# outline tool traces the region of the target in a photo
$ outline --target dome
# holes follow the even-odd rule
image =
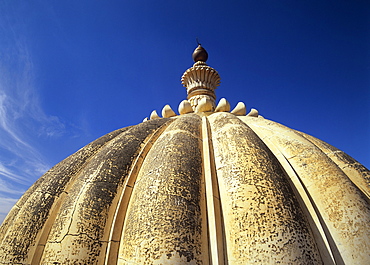
[[[7,264],[259,264],[369,264],[369,237],[370,212],[369,201],[369,183],[370,173],[366,168],[338,149],[316,138],[262,117],[253,108],[247,115],[244,103],[239,103],[231,112],[229,103],[223,98],[215,105],[215,90],[219,83],[219,73],[202,61],[197,61],[183,74],[182,81],[188,91],[188,99],[180,103],[178,116],[168,105],[163,108],[161,118],[155,111],[142,123],[111,132],[87,145],[50,169],[24,194],[10,212],[0,228],[0,263]]]

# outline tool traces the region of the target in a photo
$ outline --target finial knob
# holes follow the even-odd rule
[[[197,48],[194,51],[192,55],[192,57],[195,63],[196,62],[201,61],[206,62],[208,58],[208,54],[206,50],[199,44]]]

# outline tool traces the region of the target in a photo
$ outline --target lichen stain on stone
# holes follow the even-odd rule
[[[65,239],[73,234],[77,235],[87,233],[96,243],[100,240],[110,204],[115,195],[115,191],[121,180],[117,176],[123,177],[131,164],[132,156],[136,155],[141,144],[145,138],[170,119],[163,119],[117,130],[102,137],[87,145],[52,168],[39,179],[18,202],[17,211],[13,211],[14,215],[9,215],[1,228],[2,250],[0,257],[0,262],[21,263],[31,258],[28,254],[30,248],[34,247],[46,221],[51,218],[55,218],[49,237],[50,246],[47,242],[44,255],[48,256],[47,251],[53,251],[51,245],[58,244],[62,245],[67,244]],[[60,210],[55,217],[48,214],[57,200],[61,200],[62,192],[66,195]],[[84,241],[80,239],[71,243],[75,248]],[[102,163],[98,161],[103,161],[103,166],[98,170],[97,165]],[[63,248],[74,248],[69,246]],[[62,259],[57,261],[63,263]]]
[[[0,262],[22,262],[26,260],[29,249],[34,243],[37,237],[48,217],[51,208],[54,202],[64,190],[65,187],[71,179],[86,162],[89,158],[95,154],[99,148],[126,129],[121,129],[104,136],[94,141],[56,165],[47,172],[33,184],[30,188],[21,198],[17,203],[18,211],[13,211],[8,215],[0,229],[0,242],[2,242],[2,255],[0,255]],[[24,226],[25,222],[29,225]]]
[[[220,194],[225,226],[226,243],[229,262],[268,264],[266,263],[317,264],[321,263],[321,259],[306,219],[277,160],[250,128],[230,114],[213,114],[209,117],[212,133],[218,179],[220,188]]]
[[[130,202],[119,256],[121,260],[142,264],[166,264],[161,262],[166,260],[170,262],[176,260],[202,264],[201,233],[200,192],[200,184],[202,173],[200,143],[200,128],[201,120],[198,116],[191,114],[179,118],[173,122],[157,140],[148,154],[139,173]]]
[[[358,162],[347,154],[331,145],[318,139],[314,137],[298,131],[295,133],[297,133],[311,142],[316,146],[330,158],[333,162],[337,164],[340,169],[353,181],[355,185],[357,185],[368,199],[370,199],[370,171],[365,167]]]
[[[257,126],[258,130],[269,138],[274,145],[278,146],[282,153],[288,160],[294,169],[312,199],[326,226],[337,247],[344,262],[351,263],[361,264],[368,260],[369,256],[366,254],[368,247],[368,233],[370,226],[370,206],[365,195],[354,183],[345,168],[337,165],[341,159],[347,159],[329,145],[321,143],[313,137],[295,131],[275,122],[264,120],[256,120],[253,126]],[[355,179],[360,187],[365,185],[364,192],[368,188],[366,182],[366,177],[370,172],[365,169],[356,171]],[[352,166],[351,162],[348,160],[346,165],[350,167]]]
[[[80,253],[76,258],[79,262],[84,262],[92,256],[98,256],[100,253],[100,248],[89,249],[83,248],[83,245],[90,245],[77,238],[73,238],[68,242],[64,242],[66,236],[83,234],[88,235],[86,241],[102,242],[107,220],[110,212],[110,206],[113,200],[116,195],[118,186],[122,184],[129,171],[134,156],[138,155],[138,151],[144,140],[168,119],[145,123],[132,127],[126,132],[121,134],[104,146],[101,151],[90,160],[87,166],[82,169],[76,182],[72,188],[65,202],[61,208],[61,213],[57,218],[51,231],[49,238],[49,242],[61,242],[66,246],[70,245],[74,249],[81,248]],[[49,248],[47,244],[45,248],[43,262],[47,262],[50,256],[53,260],[53,255],[49,255],[49,252],[53,253],[54,248]],[[58,260],[63,260],[69,256],[68,253],[63,252],[65,256],[62,257]]]
[[[38,243],[41,256],[40,264],[90,264],[103,263],[105,258],[109,235],[121,190],[129,186],[123,186],[140,154],[138,174],[129,203],[118,255],[118,263],[155,264],[208,264],[207,227],[205,208],[205,197],[202,180],[202,162],[201,115],[187,114],[168,119],[164,118],[147,121],[141,124],[117,130],[102,137],[84,147],[55,166],[42,176],[22,197],[8,215],[0,229],[0,264],[28,264]],[[216,113],[207,115],[211,128],[209,145],[214,152],[215,166],[221,204],[223,233],[217,235],[225,238],[224,251],[229,264],[269,263],[304,264],[320,264],[321,260],[308,223],[293,192],[283,168],[261,139],[268,139],[292,168],[316,207],[335,244],[346,263],[360,264],[367,259],[369,220],[369,180],[370,172],[352,158],[335,148],[311,136],[290,129],[280,124],[259,118],[237,117],[228,113]],[[259,138],[253,130],[258,131]]]

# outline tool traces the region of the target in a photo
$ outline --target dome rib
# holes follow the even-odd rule
[[[149,151],[138,174],[128,207],[118,255],[119,263],[128,264],[134,263],[139,264],[201,264],[207,261],[207,240],[204,240],[206,236],[206,218],[202,218],[206,210],[202,208],[203,195],[201,182],[202,170],[201,145],[201,120],[199,116],[194,114],[186,114],[176,118],[172,124],[168,126]]]
[[[304,133],[297,131],[296,132],[308,140],[317,147],[335,163],[350,179],[358,188],[364,195],[370,204],[370,172],[362,165],[354,159],[342,151],[329,144],[322,141],[314,137]]]
[[[110,212],[115,211],[116,196],[118,191],[123,184],[131,167],[132,162],[138,154],[143,142],[155,132],[161,126],[170,120],[167,119],[160,119],[137,125],[132,127],[128,130],[116,137],[98,153],[94,157],[79,175],[78,179],[76,180],[68,197],[63,203],[49,235],[42,257],[41,262],[47,264],[57,260],[62,264],[68,264],[77,261],[84,264],[92,263],[100,259],[105,260],[101,256],[108,244],[109,230],[112,221]]]
[[[101,257],[105,260],[105,264],[116,264],[118,259],[119,251],[119,246],[126,217],[127,209],[129,205],[132,192],[140,169],[148,153],[155,142],[166,129],[172,122],[174,120],[170,120],[165,123],[160,127],[145,140],[141,149],[134,162],[133,162],[127,177],[123,185],[123,187],[118,190],[117,195],[118,201],[115,208],[115,212],[113,216],[112,224],[107,226],[109,231],[109,235],[108,244],[106,249],[106,253],[101,253]]]
[[[276,145],[270,141],[268,137],[266,137],[257,130],[253,130],[258,136],[266,145],[268,147],[279,162],[286,174],[291,187],[298,200],[300,206],[308,220],[308,222],[312,231],[317,245],[322,259],[324,264],[335,264],[334,256],[333,255],[329,241],[326,234],[323,227],[322,224],[322,219],[319,212],[315,208],[311,198],[296,172],[292,166]],[[239,117],[239,119],[248,125],[249,124],[252,128],[253,121],[257,118],[243,117]],[[331,237],[330,239],[331,243],[332,241]]]
[[[93,155],[108,142],[121,133],[129,129],[128,127],[107,134],[101,137],[82,148],[52,168],[36,181],[20,199],[4,221],[0,229],[0,234],[1,250],[0,261],[21,262],[34,255],[34,252],[41,233],[50,211],[57,198],[64,192],[64,188],[71,179],[89,159]],[[18,234],[22,234],[24,238],[17,237]],[[27,226],[23,225],[27,222]]]
[[[296,172],[308,195],[310,197],[319,217],[328,239],[335,259],[340,264],[366,264],[368,257],[367,248],[368,232],[370,229],[370,212],[369,205],[366,198],[363,193],[340,168],[335,162],[331,159],[319,148],[296,131],[277,123],[263,119],[254,119],[253,122],[247,122],[259,135],[263,135],[262,139],[267,138],[275,144]],[[353,212],[356,212],[356,218],[353,218]]]
[[[134,128],[147,128],[148,132],[154,128],[160,126],[169,119],[163,119],[160,121],[151,121],[148,123],[117,130],[102,137],[89,144],[64,160],[55,166],[41,177],[30,189],[21,200],[23,204],[18,213],[7,218],[2,227],[2,233],[0,234],[5,236],[1,242],[1,249],[0,262],[23,263],[29,264],[33,259],[34,264],[38,264],[37,260],[41,258],[44,248],[43,244],[46,239],[50,241],[49,228],[45,225],[51,222],[53,226],[57,225],[54,221],[55,216],[51,215],[51,210],[53,206],[59,208],[58,204],[62,204],[61,210],[57,210],[58,214],[63,214],[64,196],[72,196],[69,191],[65,192],[65,187],[75,185],[75,178],[85,169],[87,164],[91,163],[91,159],[96,156],[100,151],[112,141],[125,134],[132,138]],[[20,230],[23,237],[15,236],[20,234]],[[12,224],[8,221],[13,218]],[[45,242],[46,248],[49,243]],[[145,134],[145,129],[141,133]]]
[[[202,152],[203,164],[203,178],[202,180],[205,184],[206,209],[207,217],[210,259],[210,264],[224,264],[227,257],[227,251],[225,239],[225,229],[220,199],[218,179],[214,156],[212,138],[212,134],[209,122],[207,117],[202,117],[202,136],[203,148]]]
[[[274,156],[268,148],[253,131],[249,126],[233,115],[228,113],[216,113],[208,116],[211,127],[218,181],[219,185],[221,203],[224,219],[225,234],[227,250],[227,259],[229,263],[248,264],[252,262],[263,264],[275,264],[279,262],[286,264],[318,264],[323,263],[310,228],[303,212],[290,186],[285,173]]]

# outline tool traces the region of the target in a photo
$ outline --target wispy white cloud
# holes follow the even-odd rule
[[[34,78],[35,74],[31,56],[28,49],[27,42],[14,29],[14,21],[10,22],[5,15],[0,21],[0,35],[5,36],[0,45],[0,202],[0,224],[7,213],[27,187],[31,184],[50,167],[36,146],[37,138],[46,137],[61,137],[65,132],[65,125],[55,116],[48,115],[43,109],[39,99],[37,87]]]
[[[10,116],[15,115],[14,110],[10,109],[8,109],[6,105],[11,106],[16,106],[11,98],[8,98],[4,91],[6,87],[2,85],[4,84],[0,84],[0,128],[10,136],[15,141],[25,146],[29,147],[27,143],[26,143],[19,137],[14,129],[9,123],[10,121]]]
[[[11,180],[17,183],[26,185],[28,182],[27,178],[17,174],[13,172],[14,171],[2,163],[0,161],[0,185],[4,185],[6,184],[6,180]],[[0,193],[1,191],[1,186],[0,188]]]
[[[1,223],[3,221],[10,210],[15,204],[17,201],[17,199],[14,199],[7,197],[0,196],[1,205],[0,210],[0,219]]]
[[[2,179],[0,179],[0,192],[18,196],[22,195],[25,191],[24,189],[20,189],[15,187],[4,180]]]

